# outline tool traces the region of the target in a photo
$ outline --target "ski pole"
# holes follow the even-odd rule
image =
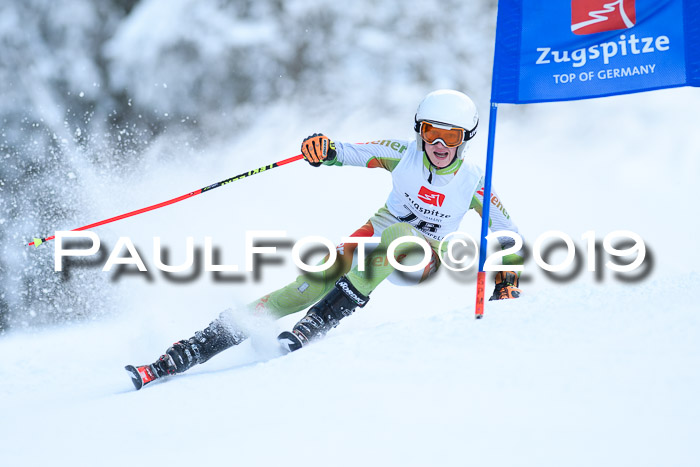
[[[303,159],[303,155],[301,154],[258,168],[218,182],[181,196],[159,203],[97,222],[74,229],[72,231],[81,231],[113,222],[167,206],[209,191],[232,182],[278,167],[285,165],[298,160]],[[53,240],[56,236],[50,236],[45,238],[35,238],[28,245],[37,247],[44,242]]]

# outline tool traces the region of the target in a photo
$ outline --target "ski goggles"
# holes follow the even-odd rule
[[[446,147],[458,147],[464,142],[468,140],[467,133],[464,128],[456,127],[449,127],[432,123],[427,121],[416,122],[417,130],[424,141],[429,144],[433,144],[440,140]]]

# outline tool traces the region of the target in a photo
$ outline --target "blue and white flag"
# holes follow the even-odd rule
[[[591,98],[680,86],[700,86],[700,0],[499,0],[492,92],[492,103],[528,103]]]

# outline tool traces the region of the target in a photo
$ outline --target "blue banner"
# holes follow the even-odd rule
[[[680,86],[700,86],[700,0],[499,0],[491,100],[495,103],[528,103],[591,98]]]

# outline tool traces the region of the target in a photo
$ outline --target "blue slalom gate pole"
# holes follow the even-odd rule
[[[482,211],[482,219],[480,239],[479,266],[477,277],[477,286],[475,316],[477,320],[483,318],[485,295],[485,273],[483,269],[487,253],[487,242],[486,238],[488,234],[490,212],[491,196],[491,187],[494,149],[497,113],[497,103],[491,102],[490,108],[487,153],[485,172],[485,178]]]

